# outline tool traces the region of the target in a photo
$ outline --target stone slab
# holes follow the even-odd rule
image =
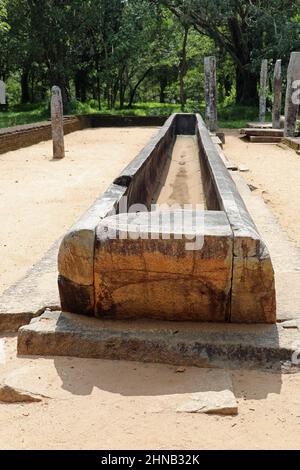
[[[275,129],[269,128],[271,129],[259,128],[244,128],[240,130],[240,134],[242,134],[250,136],[269,137],[283,137],[284,133],[284,131],[280,129]]]
[[[224,389],[224,390],[217,392],[212,391],[195,393],[189,401],[180,406],[177,410],[178,413],[202,413],[209,414],[232,415],[238,415],[238,405],[235,397],[232,391],[228,389]]]
[[[57,285],[57,254],[60,241],[57,241],[46,253],[26,274],[26,275],[13,285],[4,291],[0,298],[0,332],[12,332],[17,331],[19,327],[30,322],[32,318],[41,314],[47,308],[56,310],[61,307]]]
[[[259,122],[250,122],[246,124],[246,128],[257,129],[271,129],[272,127],[272,123],[270,122],[261,123]]]
[[[21,327],[18,333],[18,354],[22,356],[40,355],[45,356],[66,356],[86,358],[97,358],[171,364],[178,366],[217,367],[257,367],[280,368],[283,362],[290,361],[299,343],[300,335],[298,329],[286,329],[278,325],[244,325],[170,322],[150,321],[116,321],[102,320],[66,313],[56,312],[34,319],[29,325]]]
[[[286,145],[291,148],[295,150],[295,151],[299,151],[300,149],[300,137],[284,137],[286,138],[282,139],[282,144]]]
[[[276,144],[281,142],[282,140],[282,138],[281,137],[265,136],[248,136],[251,143],[261,143]]]

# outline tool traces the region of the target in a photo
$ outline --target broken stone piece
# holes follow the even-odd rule
[[[193,394],[191,400],[187,402],[177,409],[177,413],[201,413],[210,414],[233,415],[238,415],[238,405],[234,395],[231,390],[223,390],[221,391],[214,391],[202,392]]]

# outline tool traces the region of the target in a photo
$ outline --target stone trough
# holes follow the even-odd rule
[[[276,316],[274,272],[269,254],[218,151],[218,147],[213,141],[200,115],[190,114],[174,114],[166,122],[162,128],[80,220],[66,235],[61,244],[58,258],[60,299],[62,311],[110,320],[147,319],[175,321],[251,323],[276,323]],[[152,205],[159,202],[177,203],[177,207],[160,209]],[[185,207],[184,203],[191,203],[190,207]]]

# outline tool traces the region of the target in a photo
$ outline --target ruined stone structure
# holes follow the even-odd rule
[[[287,75],[287,86],[286,90],[285,111],[285,118],[284,137],[295,137],[295,129],[299,105],[300,74],[300,52],[292,52],[291,55]]]
[[[60,247],[58,261],[61,304],[64,311],[107,319],[129,319],[146,318],[168,320],[250,323],[275,323],[276,317],[274,274],[270,256],[200,115],[178,114],[170,117],[158,133],[128,166],[64,238]],[[168,164],[177,135],[192,135],[198,146],[206,211],[191,211],[189,221],[178,228],[175,222],[167,226],[162,219],[150,224],[154,212],[127,213],[127,208],[135,204],[143,204],[149,209],[155,197],[161,176]],[[186,245],[193,235],[203,240],[200,249],[187,250]],[[169,211],[174,220],[176,214],[187,215],[186,208]],[[203,223],[197,226],[193,223],[199,216]],[[123,203],[126,195],[127,205],[124,210]]]
[[[273,82],[273,101],[272,124],[272,128],[277,129],[281,129],[281,116],[282,94],[282,82],[281,59],[278,59],[275,64]]]
[[[55,86],[52,88],[51,109],[52,132],[53,146],[53,158],[60,159],[65,157],[64,140],[63,114],[63,105],[61,91],[59,87]]]
[[[216,132],[218,127],[217,122],[217,94],[216,71],[216,59],[213,55],[209,57],[205,57],[204,61],[205,79],[205,91],[206,113],[206,123],[208,128],[210,132]]]
[[[260,88],[259,109],[259,120],[260,124],[265,122],[266,112],[266,95],[267,85],[268,67],[268,63],[267,59],[263,59],[265,60],[262,60],[260,78]]]

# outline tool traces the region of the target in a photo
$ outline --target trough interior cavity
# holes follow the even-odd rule
[[[203,187],[202,177],[199,156],[199,150],[197,140],[195,135],[177,135],[174,145],[172,153],[168,159],[163,172],[158,186],[156,195],[154,197],[154,203],[158,205],[158,210],[162,205],[175,206],[179,206],[183,209],[188,209],[187,205],[190,205],[192,210],[206,210],[206,200]]]

